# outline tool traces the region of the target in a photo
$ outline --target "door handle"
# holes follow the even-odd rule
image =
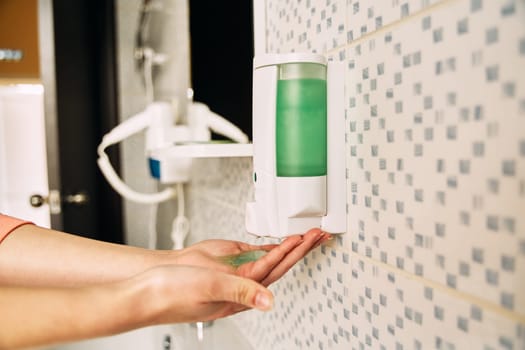
[[[87,193],[88,192],[82,191],[76,193],[67,195],[63,198],[62,202],[66,204],[70,204],[78,206],[86,205],[89,201],[89,197]]]
[[[34,207],[40,207],[44,204],[48,202],[48,197],[45,197],[39,194],[34,194],[30,196],[29,201],[31,206]]]
[[[55,190],[50,192],[48,196],[44,196],[40,194],[34,194],[30,196],[29,201],[31,206],[36,208],[40,207],[45,204],[49,204],[50,208],[52,214],[56,214],[61,212],[61,204],[78,206],[82,206],[87,204],[90,199],[88,193],[85,191],[81,191],[71,194],[62,197],[58,191]]]

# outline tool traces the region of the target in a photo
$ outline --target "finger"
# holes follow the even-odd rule
[[[220,302],[226,302],[243,305],[244,307],[255,308],[264,311],[270,310],[273,305],[273,295],[267,288],[252,280],[234,275],[221,273],[215,275],[215,279],[213,285],[213,289],[211,295],[211,301]]]
[[[250,266],[246,277],[259,281],[263,280],[276,266],[280,264],[285,257],[296,247],[302,242],[303,238],[299,235],[295,235],[287,238],[281,244],[277,246]]]
[[[333,236],[331,234],[325,233],[325,235],[320,239],[317,242],[312,249],[312,250],[329,241],[333,240]]]
[[[292,267],[307,254],[316,247],[316,245],[330,236],[318,229],[312,229],[303,236],[303,241],[291,251],[284,258],[261,282],[265,286],[267,286],[279,279]]]

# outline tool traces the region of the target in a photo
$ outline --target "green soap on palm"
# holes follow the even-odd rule
[[[246,263],[256,261],[262,257],[267,254],[267,252],[263,250],[255,250],[253,251],[245,252],[240,254],[228,256],[221,258],[221,259],[225,263],[234,267],[238,267]]]

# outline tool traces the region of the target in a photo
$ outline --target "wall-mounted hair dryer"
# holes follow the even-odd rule
[[[344,72],[342,64],[337,62],[327,62],[324,56],[313,54],[269,54],[255,57],[253,72],[253,136],[255,201],[246,205],[246,227],[248,232],[261,236],[281,237],[301,233],[318,226],[329,233],[346,233],[346,187],[344,103]]]
[[[166,102],[151,102],[145,110],[129,118],[105,135],[97,150],[99,158],[97,162],[103,174],[112,187],[125,198],[132,201],[142,203],[159,203],[175,197],[176,192],[174,188],[169,187],[158,193],[140,193],[132,189],[122,181],[113,168],[104,150],[111,145],[116,144],[139,132],[145,131],[145,151],[148,161],[151,175],[164,184],[183,183],[189,181],[192,159],[188,157],[182,157],[166,159],[152,155],[154,150],[195,142],[207,142],[211,140],[211,130],[232,140],[239,143],[248,143],[248,137],[236,126],[221,116],[211,111],[205,104],[192,102],[188,107],[187,125],[176,125],[173,105]]]

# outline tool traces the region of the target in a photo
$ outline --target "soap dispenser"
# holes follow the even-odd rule
[[[253,73],[253,153],[255,201],[246,205],[246,228],[248,232],[260,236],[284,237],[305,232],[312,228],[318,227],[330,233],[346,233],[346,191],[344,100],[344,70],[341,63],[328,61],[322,55],[307,53],[265,54],[254,58]]]

